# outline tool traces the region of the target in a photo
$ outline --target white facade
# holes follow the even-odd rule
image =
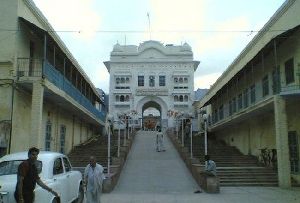
[[[114,47],[110,57],[110,61],[104,62],[110,74],[109,105],[109,112],[113,115],[115,119],[118,118],[118,114],[128,114],[131,112],[136,112],[137,117],[142,118],[146,109],[152,107],[156,108],[160,113],[161,118],[165,127],[174,127],[174,118],[168,116],[168,112],[172,111],[192,113],[192,105],[194,98],[194,73],[199,65],[199,61],[193,61],[193,53],[190,46],[186,43],[180,46],[170,45],[172,44],[164,45],[160,42],[151,40],[142,43],[138,46],[132,45],[121,45],[117,43]]]

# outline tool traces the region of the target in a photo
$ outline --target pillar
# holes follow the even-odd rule
[[[38,81],[33,83],[32,99],[31,116],[31,133],[29,141],[30,147],[34,146],[41,149],[45,149],[42,141],[44,137],[43,135],[42,128],[42,124],[43,104],[43,100],[44,88],[42,84]]]
[[[287,188],[291,187],[291,183],[290,164],[289,157],[288,136],[287,116],[286,111],[286,102],[285,100],[282,96],[276,95],[274,97],[274,106],[275,122],[276,140],[277,156],[278,178],[279,183],[279,187],[283,188]]]

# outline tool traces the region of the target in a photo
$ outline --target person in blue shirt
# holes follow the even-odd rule
[[[217,175],[216,170],[216,163],[212,160],[211,160],[209,155],[205,155],[205,159],[206,163],[205,168],[205,172],[206,174],[211,176],[215,176]]]

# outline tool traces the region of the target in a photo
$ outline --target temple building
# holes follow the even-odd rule
[[[186,42],[183,45],[163,44],[157,41],[150,40],[142,43],[138,46],[134,45],[121,45],[118,43],[114,46],[110,56],[110,61],[104,62],[110,75],[109,102],[109,112],[117,119],[123,115],[129,116],[134,123],[133,124],[144,126],[143,118],[151,116],[158,118],[155,123],[164,127],[173,127],[175,123],[174,115],[180,113],[188,114],[193,112],[194,91],[194,73],[199,65],[199,61],[194,61],[191,47]]]

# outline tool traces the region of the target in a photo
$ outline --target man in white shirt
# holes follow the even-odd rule
[[[96,163],[96,160],[94,156],[91,156],[90,159],[90,164],[87,165],[85,169],[84,175],[84,179],[86,190],[86,203],[100,203],[100,197],[102,193],[102,185],[103,181],[105,178],[103,171],[103,167],[100,164]]]
[[[156,151],[158,152],[165,151],[164,145],[163,141],[164,143],[164,137],[163,132],[162,132],[160,127],[157,127],[158,133],[157,131],[156,140]]]

